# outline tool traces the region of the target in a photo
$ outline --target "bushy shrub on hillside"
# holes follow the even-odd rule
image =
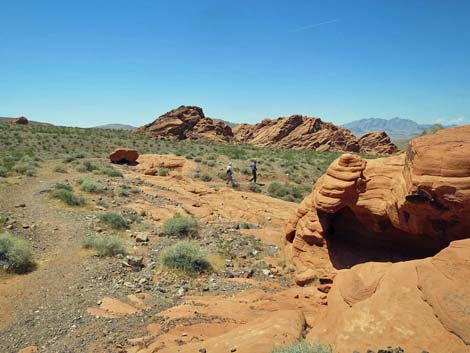
[[[294,202],[298,202],[302,201],[303,197],[310,191],[310,187],[304,186],[298,186],[286,183],[274,182],[268,186],[268,192],[270,196],[288,201]]]
[[[165,222],[162,227],[162,233],[167,236],[174,236],[179,238],[190,237],[196,237],[198,233],[198,227],[197,220],[192,217],[186,217],[176,214],[173,217]]]
[[[212,179],[212,177],[208,174],[207,173],[203,173],[200,177],[201,180],[207,182],[211,181]]]
[[[53,170],[54,172],[63,173],[67,173],[67,169],[65,165],[63,164],[59,164],[55,166]]]
[[[32,248],[29,242],[4,232],[5,233],[0,233],[0,268],[19,273],[23,273],[29,271],[34,267],[33,254]]]
[[[82,245],[84,248],[91,249],[89,248],[95,249],[98,256],[115,256],[119,254],[123,255],[127,254],[127,250],[124,241],[116,237],[110,236],[105,236],[87,235],[83,240]]]
[[[160,176],[168,176],[170,171],[168,170],[170,169],[166,168],[163,167],[159,169],[158,174]]]
[[[129,228],[129,222],[119,214],[118,213],[110,212],[106,212],[108,213],[103,213],[99,215],[98,214],[98,219],[102,222],[110,226],[115,229],[125,229]]]
[[[281,348],[277,348],[272,351],[274,353],[333,353],[333,350],[331,346],[324,346],[320,344],[314,344],[308,343],[304,341],[299,341],[292,344]]]
[[[89,172],[94,171],[98,169],[98,166],[92,162],[90,161],[84,161],[83,163],[78,166],[77,166],[76,170],[80,172]]]
[[[162,265],[168,268],[182,271],[189,274],[205,272],[211,270],[211,265],[207,258],[205,251],[203,251],[199,245],[193,242],[179,242],[166,249],[161,256],[161,261]]]
[[[123,174],[119,171],[109,167],[101,170],[102,174],[106,175],[110,177],[123,177]]]
[[[51,194],[52,197],[60,200],[68,205],[73,206],[80,206],[85,204],[85,200],[83,197],[76,195],[71,191],[66,189],[55,189]]]
[[[80,189],[83,191],[93,193],[100,193],[104,192],[106,188],[105,185],[98,181],[93,179],[86,178],[81,181]]]

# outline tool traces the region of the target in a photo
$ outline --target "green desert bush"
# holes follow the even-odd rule
[[[80,185],[80,189],[83,191],[91,193],[100,193],[104,192],[106,188],[105,185],[98,181],[93,179],[87,178],[86,178],[81,181]]]
[[[205,173],[201,175],[200,178],[203,181],[208,182],[212,180],[212,178],[209,174]]]
[[[98,214],[98,219],[102,222],[110,226],[111,228],[116,229],[128,229],[129,227],[129,222],[123,217],[120,214],[112,212],[107,212],[99,215]]]
[[[253,192],[260,193],[262,192],[262,190],[260,186],[254,183],[251,183],[248,187],[249,190]]]
[[[52,197],[60,200],[68,205],[73,206],[80,206],[85,204],[85,200],[83,197],[76,195],[71,191],[66,189],[59,189],[61,188],[54,190],[51,194]]]
[[[167,168],[160,168],[158,172],[158,175],[161,176],[168,176],[169,174],[169,169]]]
[[[119,171],[109,167],[101,170],[101,173],[110,177],[123,177],[123,174]]]
[[[179,238],[190,237],[196,237],[198,233],[198,224],[196,219],[192,217],[186,217],[176,214],[173,217],[165,222],[162,227],[162,234],[168,236],[174,236]]]
[[[308,343],[302,340],[287,346],[281,348],[277,348],[272,351],[272,353],[333,353],[333,350],[331,346],[324,346],[320,344],[314,344]]]
[[[300,186],[294,185],[288,183],[272,182],[268,188],[268,192],[270,196],[288,201],[295,202],[300,202],[303,198],[309,191],[311,187],[304,185]]]
[[[199,273],[208,271],[211,269],[211,265],[204,250],[197,244],[193,242],[188,242],[182,241],[171,246],[164,251],[161,256],[161,264],[165,267],[182,271],[189,274]]]
[[[73,190],[73,187],[71,185],[59,182],[55,184],[53,188],[56,190],[61,189],[71,191]]]
[[[33,252],[31,245],[28,241],[18,238],[8,233],[4,232],[0,234],[0,266],[9,271],[20,273],[28,272],[30,270],[34,267]]]
[[[84,162],[77,166],[76,169],[79,172],[91,172],[97,170],[98,170],[98,166],[92,162],[90,161],[84,161]]]
[[[54,172],[63,173],[67,173],[67,169],[65,165],[63,164],[58,164],[60,165],[56,165],[53,170]]]
[[[83,240],[82,245],[84,248],[91,249],[95,249],[98,256],[115,256],[119,254],[123,255],[127,254],[127,250],[124,241],[116,237],[111,236],[107,236],[87,235]]]
[[[8,169],[6,167],[2,166],[0,166],[0,177],[7,177],[8,173]]]

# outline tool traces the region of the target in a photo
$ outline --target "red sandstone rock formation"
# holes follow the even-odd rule
[[[470,324],[468,312],[470,300],[470,239],[470,226],[470,125],[440,131],[436,134],[417,138],[411,141],[407,153],[381,159],[365,160],[356,155],[346,154],[335,160],[314,186],[311,194],[303,201],[286,227],[286,239],[291,243],[297,283],[302,284],[337,273],[328,297],[328,309],[312,328],[309,339],[333,344],[339,352],[355,349],[361,351],[386,345],[402,345],[406,351],[453,352],[470,352]],[[438,255],[427,259],[402,262],[397,261],[420,258],[431,255],[444,248]]]
[[[269,146],[283,148],[305,149],[323,151],[357,152],[373,154],[391,154],[398,151],[397,147],[393,145],[385,132],[366,134],[359,140],[348,130],[330,123],[323,122],[321,119],[297,115],[279,118],[274,120],[266,119],[255,125],[241,124],[233,128],[234,135],[237,141],[260,146]]]
[[[11,124],[20,125],[25,125],[29,124],[29,120],[25,117],[22,116],[11,120],[10,121]]]
[[[256,125],[242,124],[233,128],[235,138],[240,142],[261,146],[267,146],[283,148],[289,148],[304,149],[324,151],[342,151],[359,152],[360,147],[354,135],[348,130],[329,123],[322,122],[320,118],[314,118],[297,115],[293,115],[287,118],[283,117],[274,120],[266,119]]]
[[[121,148],[115,150],[109,155],[109,159],[110,159],[112,163],[127,164],[136,164],[137,158],[138,160],[139,155],[136,150],[131,149],[127,149]]]
[[[383,131],[381,132],[370,132],[363,135],[359,137],[358,142],[360,146],[360,153],[369,154],[390,155],[398,152],[399,151],[396,145],[392,143],[389,136]]]
[[[233,136],[231,128],[222,122],[217,122],[205,116],[201,107],[194,106],[181,106],[178,108],[170,111],[161,116],[151,123],[134,130],[137,132],[148,132],[154,137],[179,140],[186,139],[207,139],[221,142],[230,140]]]

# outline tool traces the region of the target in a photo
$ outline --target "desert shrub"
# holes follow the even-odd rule
[[[32,158],[28,156],[24,156],[15,164],[14,169],[17,173],[30,176],[34,176],[36,173],[36,169],[39,165],[39,163]]]
[[[86,178],[82,180],[80,187],[81,190],[86,192],[95,193],[100,193],[104,192],[106,188],[105,185],[98,181],[93,179],[87,178]]]
[[[83,239],[82,246],[85,248],[90,249],[95,249],[98,256],[115,256],[119,254],[123,255],[127,254],[126,244],[120,239],[116,237],[110,236],[104,236],[88,235]]]
[[[125,229],[129,228],[129,222],[119,214],[117,213],[111,212],[108,212],[98,215],[98,219],[102,222],[106,224],[115,229]]]
[[[8,169],[6,167],[2,166],[0,166],[0,177],[7,177],[8,173]]]
[[[331,346],[324,346],[320,344],[314,344],[308,343],[302,340],[287,346],[280,348],[276,348],[271,352],[276,353],[333,353],[333,350]]]
[[[178,242],[165,250],[161,256],[161,261],[162,265],[168,268],[182,271],[190,274],[195,273],[199,273],[207,271],[211,269],[210,261],[208,261],[206,252],[197,244],[193,242]]]
[[[244,175],[251,175],[251,171],[250,168],[244,167],[242,168],[241,169],[241,173]]]
[[[105,168],[101,170],[101,173],[110,177],[123,177],[123,174],[119,171],[112,168]]]
[[[63,164],[58,164],[60,165],[56,165],[53,170],[54,172],[63,173],[67,173],[67,169],[65,165]]]
[[[227,175],[226,172],[222,171],[221,171],[217,173],[218,178],[222,180],[226,180],[227,179]]]
[[[270,196],[288,201],[295,202],[300,202],[304,196],[309,191],[309,187],[304,185],[305,186],[299,186],[286,183],[272,182],[268,188],[268,192]]]
[[[76,170],[80,172],[89,172],[93,171],[98,170],[98,169],[97,165],[90,161],[84,161],[84,162],[77,166]]]
[[[198,232],[198,227],[197,220],[192,217],[186,217],[176,214],[173,217],[165,222],[162,227],[162,234],[169,236],[174,236],[179,238],[188,237],[196,237]]]
[[[197,173],[194,173],[193,177],[196,179],[200,179],[201,178],[201,174],[199,172],[195,172]]]
[[[242,223],[238,226],[242,229],[252,229],[256,227],[251,224],[245,222],[243,223]]]
[[[200,178],[203,181],[208,182],[212,180],[212,178],[209,174],[205,173],[201,175]]]
[[[80,206],[85,204],[85,200],[83,197],[75,195],[73,192],[65,189],[55,189],[51,194],[52,197],[60,200],[68,205],[73,206]]]
[[[207,166],[212,167],[216,166],[215,165],[215,162],[213,161],[207,161]]]
[[[71,191],[73,190],[73,187],[71,185],[59,182],[55,184],[53,188],[57,190],[60,189]]]
[[[8,233],[0,233],[0,266],[7,270],[19,273],[23,273],[29,271],[34,267],[33,252],[31,245],[28,241],[18,238]]]
[[[197,157],[193,160],[198,163],[202,162],[202,158],[201,157]]]
[[[158,172],[158,175],[161,176],[168,176],[169,174],[169,169],[167,168],[160,168]]]
[[[248,186],[248,189],[253,192],[260,193],[261,193],[262,190],[260,186],[256,184],[252,183]]]
[[[213,160],[213,161],[217,160],[217,155],[213,154],[211,154],[207,156],[208,161],[209,160]]]

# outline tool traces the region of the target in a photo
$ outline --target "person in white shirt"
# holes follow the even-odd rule
[[[226,184],[229,184],[229,181],[233,187],[234,186],[233,175],[233,170],[232,163],[229,163],[227,167],[226,174],[227,175]]]

